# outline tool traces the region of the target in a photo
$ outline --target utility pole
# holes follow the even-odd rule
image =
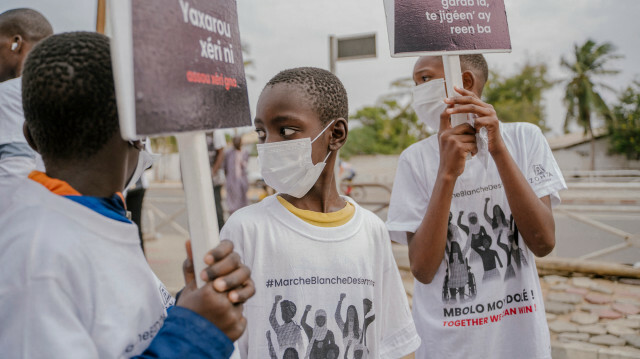
[[[329,35],[329,66],[330,72],[336,75],[336,62],[344,60],[370,58],[376,58],[376,33],[360,35],[339,38],[333,35]],[[339,192],[341,187],[340,170],[340,155],[338,150],[334,167],[334,176]]]

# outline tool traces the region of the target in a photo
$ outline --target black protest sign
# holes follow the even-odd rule
[[[504,0],[386,0],[394,1],[393,14],[386,14],[393,17],[393,45],[392,52],[396,55],[435,52],[456,54],[490,52],[507,52],[511,50],[511,46],[505,9]]]
[[[235,0],[132,0],[131,5],[136,131],[137,135],[151,135],[206,130],[217,128],[246,126],[251,124],[250,114]]]

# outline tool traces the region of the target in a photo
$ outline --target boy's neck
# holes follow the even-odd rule
[[[327,213],[336,212],[342,209],[346,206],[346,201],[339,195],[335,181],[335,177],[330,163],[327,161],[326,169],[318,180],[306,195],[301,198],[297,198],[286,194],[281,195],[284,199],[299,209],[323,213]]]
[[[58,179],[67,182],[73,188],[83,195],[88,196],[108,198],[117,192],[121,192],[122,190],[121,185],[116,184],[112,175],[108,175],[104,172],[92,171],[78,171],[78,169],[58,168],[50,168],[46,173],[49,177]]]
[[[66,182],[77,191],[86,196],[109,198],[118,192],[122,192],[124,188],[127,174],[127,168],[135,167],[129,161],[134,160],[137,164],[138,158],[133,159],[133,156],[128,156],[131,146],[117,135],[112,136],[102,148],[95,154],[88,158],[62,159],[43,157],[45,163],[46,173],[49,177],[58,179]]]

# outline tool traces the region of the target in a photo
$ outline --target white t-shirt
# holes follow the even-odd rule
[[[245,304],[245,316],[248,320],[248,328],[238,343],[241,358],[282,358],[295,350],[299,358],[312,357],[324,358],[328,350],[332,349],[342,359],[348,346],[349,358],[353,358],[358,352],[363,352],[363,358],[399,358],[416,350],[420,342],[413,323],[399,273],[391,249],[388,233],[378,217],[354,203],[355,213],[350,221],[338,227],[318,227],[305,222],[286,209],[273,194],[260,202],[237,211],[229,219],[221,231],[221,239],[228,239],[234,242],[236,250],[251,269],[256,286],[256,295]]]
[[[532,252],[527,248],[511,220],[511,212],[495,162],[490,157],[487,169],[478,159],[467,161],[464,173],[457,179],[452,200],[446,254],[432,282],[426,285],[416,281],[413,304],[413,314],[422,343],[415,358],[550,358],[550,341],[538,276]],[[389,208],[387,225],[393,240],[406,244],[406,232],[415,232],[423,220],[434,185],[439,164],[439,149],[437,136],[432,136],[407,148],[400,157]],[[508,150],[538,197],[551,196],[552,206],[559,203],[558,191],[566,188],[565,182],[548,145],[539,128],[528,123],[502,123],[501,133]]]
[[[23,156],[12,156],[0,159],[0,176],[8,176],[8,175],[20,177],[25,178],[36,168],[36,163],[34,158],[27,157]]]
[[[24,149],[24,153],[19,156],[14,156],[10,160],[0,163],[0,173],[8,173],[24,177],[30,173],[34,169],[44,171],[44,166],[41,156],[37,153],[29,148],[23,133],[23,124],[25,120],[22,103],[22,79],[18,77],[0,83],[0,159],[5,159],[2,153],[2,145],[19,144],[20,148]]]
[[[226,147],[226,138],[223,132],[219,129],[213,131],[206,136],[210,164],[212,168],[217,157],[217,151]],[[220,186],[225,184],[225,177],[223,165],[222,164],[218,170],[212,178],[214,186]]]
[[[0,177],[0,262],[3,266],[0,275],[0,347],[4,358],[128,358],[142,353],[162,326],[166,315],[166,309],[175,301],[149,267],[140,248],[136,225],[112,220],[68,199],[54,194],[41,185],[28,178]]]
[[[22,104],[21,84],[21,77],[5,81],[0,83],[0,144],[12,143],[17,142],[26,143],[23,133],[22,127],[24,122],[24,116]]]

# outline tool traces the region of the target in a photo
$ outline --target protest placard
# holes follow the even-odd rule
[[[447,96],[458,96],[453,87],[463,87],[459,55],[495,52],[511,52],[511,46],[504,0],[384,0],[391,57],[418,56],[433,56],[442,55],[445,73]],[[451,119],[452,126],[468,121],[465,114],[454,114]]]
[[[113,0],[108,3],[107,16],[111,22],[112,42],[112,58],[122,138],[129,140],[152,135],[176,134],[180,155],[182,176],[186,199],[195,270],[197,274],[204,268],[203,257],[219,240],[209,162],[204,131],[220,128],[246,126],[251,124],[247,90],[235,0]],[[196,275],[199,287],[203,281]]]
[[[113,17],[119,25],[113,27],[114,39],[113,43],[114,51],[114,68],[118,90],[118,101],[123,137],[131,139],[141,135],[154,135],[206,130],[216,128],[246,126],[251,124],[235,0],[149,0],[121,1],[112,1]]]
[[[495,52],[511,52],[511,46],[505,9],[504,0],[385,0],[385,8],[386,12],[390,46],[392,56],[441,55],[453,55]]]

